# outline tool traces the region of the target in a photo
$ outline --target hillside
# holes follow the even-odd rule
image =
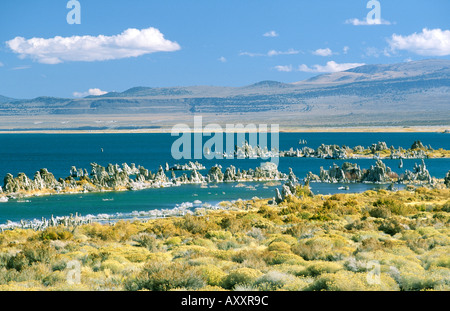
[[[371,126],[450,125],[450,60],[426,60],[414,62],[384,65],[366,65],[342,72],[320,75],[307,80],[288,84],[274,81],[264,81],[251,85],[240,87],[201,86],[157,88],[147,87],[135,87],[123,92],[113,92],[98,96],[91,96],[77,99],[46,97],[24,100],[16,100],[0,97],[0,129],[6,130],[17,129],[98,127],[100,125],[107,128],[156,126],[169,127],[181,120],[185,122],[192,119],[194,115],[202,115],[204,119],[221,123],[245,121],[278,123],[283,126]]]

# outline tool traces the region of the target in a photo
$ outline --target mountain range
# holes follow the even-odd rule
[[[291,83],[284,83],[273,81],[264,81],[241,87],[199,86],[175,87],[135,87],[122,92],[112,92],[99,96],[91,96],[75,99],[43,96],[32,99],[16,99],[0,96],[0,130],[55,129],[100,129],[165,128],[181,121],[192,120],[194,116],[201,115],[206,122],[227,123],[277,123],[282,127],[377,126],[450,125],[450,61],[433,59],[394,64],[366,65],[340,72],[319,75],[307,80]]]

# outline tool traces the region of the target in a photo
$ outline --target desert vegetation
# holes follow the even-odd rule
[[[221,211],[211,211],[204,214],[129,222],[121,221],[114,224],[89,224],[72,227],[59,226],[40,231],[19,229],[7,230],[0,234],[0,290],[91,290],[147,290],[156,291],[179,290],[271,290],[301,291],[330,290],[387,290],[391,291],[450,290],[450,189],[411,188],[394,192],[383,190],[354,194],[312,195],[306,187],[298,186],[296,195],[286,198],[280,205],[269,205],[267,200],[259,199],[221,203],[232,207]],[[374,265],[380,269],[375,283],[368,277],[373,276]]]

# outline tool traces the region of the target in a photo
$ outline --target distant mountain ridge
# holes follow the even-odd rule
[[[334,125],[381,124],[389,125],[428,124],[448,125],[450,121],[450,60],[424,60],[414,62],[360,66],[346,71],[319,75],[310,79],[293,83],[285,83],[274,81],[264,81],[241,87],[200,86],[160,87],[134,87],[122,92],[111,92],[104,95],[73,99],[42,96],[34,99],[24,100],[16,100],[0,96],[0,116],[52,116],[55,120],[69,116],[88,120],[102,116],[133,116],[134,124],[144,124],[143,119],[156,121],[175,119],[187,119],[199,114],[222,120],[234,120],[240,118],[248,120],[269,120],[282,123],[328,126]],[[92,121],[86,121],[83,126],[92,126]]]
[[[450,75],[450,61],[446,60],[426,60],[424,61],[420,61],[403,63],[391,64],[369,65],[365,65],[336,73],[332,73],[316,76],[307,80],[293,83],[297,85],[310,82],[331,83],[335,83],[337,82],[344,83],[365,81],[384,80],[418,77],[436,74],[449,77]]]

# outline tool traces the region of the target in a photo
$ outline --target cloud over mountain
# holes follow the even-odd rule
[[[314,73],[326,73],[343,71],[364,65],[364,63],[337,63],[334,61],[330,61],[323,65],[317,65],[317,64],[310,67],[304,64],[300,65],[298,70],[300,71]]]
[[[425,56],[445,56],[450,55],[450,30],[431,29],[424,28],[421,33],[416,33],[406,36],[393,34],[389,42],[389,44],[392,50],[404,50]]]
[[[94,96],[98,96],[103,95],[107,93],[106,91],[102,91],[101,89],[97,88],[92,88],[85,92],[74,92],[73,95],[75,97],[79,97]]]

